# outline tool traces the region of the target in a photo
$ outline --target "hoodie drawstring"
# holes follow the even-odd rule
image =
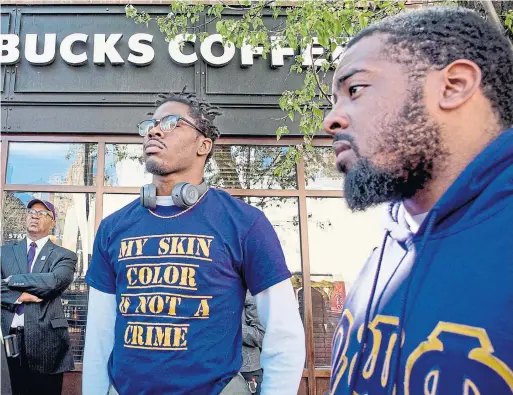
[[[382,245],[374,279],[371,291],[369,300],[366,311],[364,324],[363,329],[362,340],[360,343],[360,347],[357,353],[357,358],[355,362],[355,367],[353,371],[349,385],[349,394],[353,394],[354,388],[356,383],[356,379],[358,375],[358,371],[361,363],[362,355],[368,336],[368,332],[367,328],[369,323],[371,310],[377,287],[378,280],[387,240],[390,235],[390,231],[387,229]]]
[[[402,335],[404,327],[407,303],[408,296],[414,274],[419,265],[416,264],[424,251],[428,239],[433,229],[436,219],[436,209],[433,209],[427,224],[426,230],[419,246],[418,254],[416,255],[413,266],[407,280],[406,288],[403,294],[401,301],[399,320],[399,324],[397,332],[397,339],[391,358],[394,362],[391,365],[391,371],[390,371],[387,389],[387,395],[393,395],[399,367],[401,355],[403,338]],[[393,359],[394,353],[395,355],[397,349],[397,358]]]

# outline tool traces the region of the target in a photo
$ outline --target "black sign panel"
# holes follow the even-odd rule
[[[210,60],[221,57],[226,50],[217,42],[204,52],[198,37],[196,43],[187,43],[175,57],[164,35],[153,21],[148,26],[136,24],[133,20],[126,18],[124,6],[43,6],[39,7],[21,7],[11,14],[2,8],[2,34],[10,33],[18,35],[20,55],[16,64],[5,67],[9,72],[7,80],[2,66],[3,105],[9,107],[7,124],[1,128],[5,132],[80,133],[103,133],[136,134],[135,125],[152,107],[158,93],[187,90],[221,107],[224,115],[218,120],[224,135],[275,135],[276,128],[282,125],[284,113],[279,109],[278,102],[283,91],[299,89],[304,76],[288,71],[298,53],[289,54],[283,58],[283,65],[277,66],[270,53],[267,60],[258,55],[251,58],[250,64],[245,64],[241,49],[235,49],[234,55],[222,65],[213,65]],[[143,42],[154,54],[146,64],[136,66],[129,56],[141,56],[133,47],[133,37],[138,34],[151,34],[151,42]],[[120,34],[113,49],[118,58],[117,65],[106,55],[103,62],[94,56],[102,53],[102,41]],[[55,55],[44,64],[34,62],[28,42],[37,35],[36,55],[45,54],[45,42],[52,43],[46,50],[51,54],[55,51]],[[215,23],[204,24],[208,16],[203,15],[198,23],[211,36],[215,34]],[[170,11],[168,6],[147,8],[152,15],[165,15]],[[81,54],[86,59],[81,64],[71,65],[68,59]],[[194,62],[180,62],[180,54],[196,56]],[[77,33],[82,39],[69,46],[70,38]],[[271,25],[281,22],[269,18],[265,22]],[[294,124],[289,124],[292,134],[297,134]],[[238,18],[237,12],[231,12],[230,18]],[[14,16],[17,24],[11,27]],[[66,56],[66,39],[68,51]]]

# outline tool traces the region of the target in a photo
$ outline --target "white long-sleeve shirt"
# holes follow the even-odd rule
[[[305,339],[304,332],[293,290],[290,280],[285,280],[256,295],[255,300],[259,319],[265,330],[261,358],[261,364],[264,372],[261,395],[296,395],[299,387],[305,360]],[[100,395],[107,394],[110,385],[107,370],[108,361],[114,345],[114,331],[117,307],[115,295],[102,292],[90,287],[89,300],[84,357],[82,387],[83,395]]]

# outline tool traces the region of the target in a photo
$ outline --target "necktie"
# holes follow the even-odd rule
[[[36,251],[37,245],[35,242],[31,242],[29,250],[27,256],[27,272],[30,273],[31,271],[32,263],[33,263]],[[17,305],[16,309],[16,313],[19,315],[23,314],[24,310],[24,306],[23,303]]]

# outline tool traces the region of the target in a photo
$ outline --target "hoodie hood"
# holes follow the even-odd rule
[[[413,236],[413,233],[410,229],[406,220],[405,215],[406,210],[402,204],[398,202],[390,203],[386,208],[384,214],[384,228],[390,235],[393,239],[399,242],[405,242]]]
[[[384,212],[384,217],[383,222],[385,230],[389,233],[391,238],[401,243],[407,243],[418,231],[425,218],[427,217],[428,213],[421,214],[414,216],[408,214],[403,204],[397,202],[395,203],[389,204]]]
[[[454,328],[470,324],[479,329],[491,325],[491,334],[504,319],[502,314],[494,315],[494,309],[476,306],[476,299],[469,297],[476,285],[494,291],[479,298],[479,303],[504,304],[513,297],[509,280],[513,274],[512,266],[503,264],[513,259],[513,245],[510,232],[513,215],[513,128],[501,134],[473,159],[429,212],[416,233],[411,231],[404,207],[400,202],[391,203],[386,210],[386,232],[381,248],[375,251],[365,266],[352,294],[347,299],[345,309],[349,311],[353,320],[363,323],[356,336],[354,370],[358,372],[363,365],[363,378],[366,379],[368,363],[363,361],[368,338],[374,336],[376,328],[369,330],[369,324],[376,325],[376,320],[387,320],[397,325],[393,332],[397,336],[407,331],[405,344],[399,346],[399,341],[389,350],[390,360],[386,393],[393,395],[396,382],[403,382],[409,371],[405,370],[404,362],[418,344],[437,335],[435,324],[454,322]],[[353,374],[348,381],[348,393],[371,393],[366,381]],[[467,355],[469,350],[462,348],[456,354]],[[409,394],[421,393],[422,386]],[[397,248],[404,249],[402,258],[396,259],[401,253]],[[343,364],[343,359],[335,359],[335,364]],[[508,345],[513,352],[513,337]],[[336,337],[333,344],[343,344]],[[378,385],[382,393],[383,385],[381,381]],[[505,326],[512,328],[513,320]],[[493,215],[503,209],[502,215]],[[497,343],[501,343],[503,338],[499,336]],[[491,393],[503,393],[494,389]],[[332,385],[338,386],[337,378]],[[415,382],[424,385],[426,381]],[[500,325],[499,334],[504,329]],[[458,302],[449,303],[453,299]]]
[[[429,216],[436,212],[436,217],[431,234],[435,234],[446,231],[450,228],[454,230],[466,226],[471,222],[478,221],[482,215],[489,215],[490,205],[499,208],[507,197],[513,194],[513,128],[502,133],[485,148],[462,172],[431,210]],[[399,202],[393,202],[387,208],[385,218],[385,229],[390,232],[390,236],[396,240],[402,242],[413,236],[406,220],[404,206]],[[425,233],[427,221],[425,220],[417,233],[417,237]]]

